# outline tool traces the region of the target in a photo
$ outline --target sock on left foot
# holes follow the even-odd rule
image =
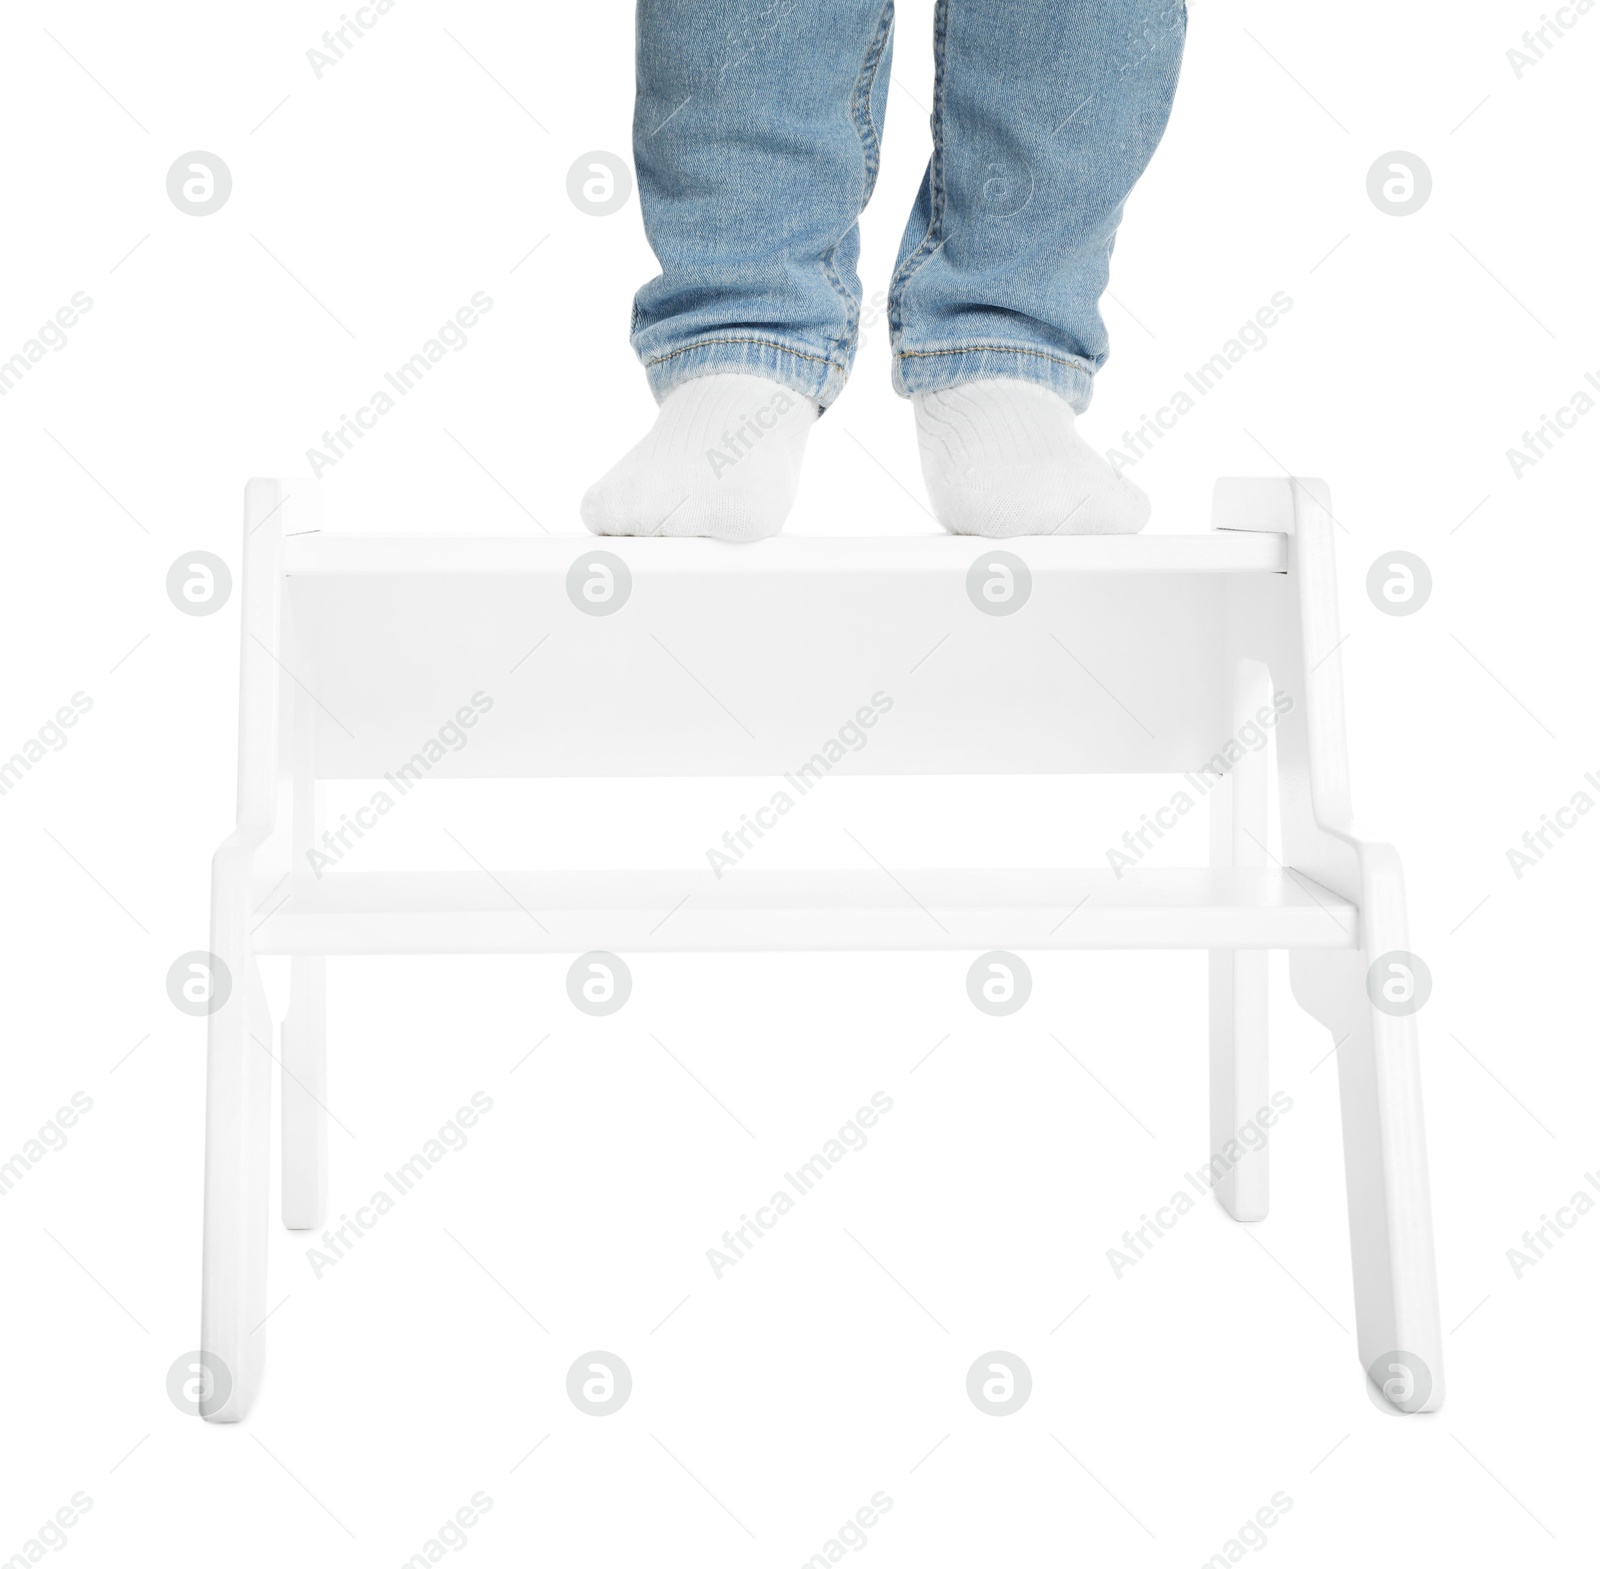
[[[782,383],[746,374],[717,372],[682,383],[664,397],[652,430],[584,495],[580,516],[591,531],[601,535],[704,536],[744,543],[779,533],[795,499],[806,440],[818,417],[818,405]]]
[[[1117,474],[1076,432],[1073,406],[1046,386],[1018,379],[993,379],[913,396],[924,478],[936,518],[950,533],[995,538],[1057,534],[1116,534],[1137,532],[1151,515],[1148,496]]]

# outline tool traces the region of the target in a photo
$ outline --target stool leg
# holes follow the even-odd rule
[[[1264,1132],[1255,1119],[1268,1104],[1267,953],[1261,950],[1213,950],[1209,955],[1210,1106],[1209,1165],[1218,1202],[1237,1221],[1258,1221],[1268,1214],[1269,1164]],[[1211,861],[1217,867],[1264,867],[1268,812],[1265,730],[1257,750],[1247,746],[1211,794]],[[1239,722],[1234,735],[1249,734],[1244,727],[1270,697],[1264,666],[1241,662],[1236,679],[1233,710]]]
[[[323,1224],[328,1184],[328,1131],[326,1110],[326,1068],[325,957],[318,955],[292,958],[290,1000],[281,1035],[282,1173],[282,1220],[288,1229],[315,1230]]]
[[[1255,1118],[1268,1104],[1269,1082],[1266,996],[1267,986],[1267,953],[1260,950],[1215,950],[1210,953],[1210,1158],[1216,1196],[1223,1209],[1237,1221],[1259,1221],[1267,1217],[1269,1206],[1269,1165],[1266,1138]]]
[[[243,892],[249,875],[250,851],[229,844],[214,861],[212,950],[226,963],[231,979],[230,994],[208,1021],[201,1348],[218,1381],[200,1401],[200,1414],[209,1421],[238,1421],[247,1411],[258,1387],[264,1362],[266,1306],[272,1019],[256,962],[249,949]]]
[[[1377,1010],[1365,989],[1370,954],[1359,951],[1296,951],[1290,961],[1296,999],[1333,1033],[1337,1050],[1359,1357],[1365,1369],[1393,1367],[1393,1353],[1410,1353],[1428,1370],[1429,1394],[1413,1409],[1435,1411],[1444,1401],[1444,1374],[1415,1019]]]

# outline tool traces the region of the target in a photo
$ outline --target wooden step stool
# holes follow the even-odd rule
[[[249,1409],[264,1365],[272,1024],[256,956],[291,954],[291,1000],[282,1030],[283,1223],[297,1229],[321,1226],[326,1192],[324,964],[327,954],[799,950],[1204,948],[1210,951],[1211,1149],[1217,1152],[1268,1099],[1265,949],[1289,949],[1294,995],[1337,1042],[1360,1361],[1402,1410],[1433,1410],[1443,1399],[1443,1368],[1402,871],[1393,848],[1360,836],[1351,821],[1330,510],[1321,481],[1220,480],[1210,535],[1014,539],[992,547],[975,538],[780,538],[742,547],[696,540],[322,534],[313,482],[255,480],[246,488],[238,825],[213,860],[211,945],[220,978],[209,1020],[202,1349],[216,1382],[200,1407],[209,1420],[236,1421]],[[493,693],[495,719],[431,767],[430,778],[791,775],[880,691],[894,702],[847,771],[885,774],[1214,773],[1210,867],[924,871],[434,872],[314,875],[316,782],[391,775],[476,692]],[[1274,698],[1283,862],[1267,852],[1267,752],[1227,746]],[[1215,1191],[1236,1220],[1260,1220],[1268,1210],[1265,1148],[1232,1166]],[[913,661],[949,638],[935,678],[906,682]],[[693,672],[716,672],[714,697]]]

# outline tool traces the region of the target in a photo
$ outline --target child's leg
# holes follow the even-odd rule
[[[1112,472],[1073,431],[1109,346],[1098,307],[1124,202],[1166,128],[1187,23],[1183,0],[1022,0],[1000,7],[983,0],[940,0],[936,18],[935,152],[904,239],[889,302],[897,389],[915,399],[925,472],[938,516],[952,531],[991,534],[1132,531],[1148,516],[1148,500]]]
[[[662,270],[636,297],[631,338],[662,407],[655,430],[584,498],[584,519],[596,532],[690,534],[752,539],[780,528],[794,496],[801,450],[818,410],[836,398],[853,361],[859,328],[858,219],[876,178],[888,80],[893,0],[641,0],[638,10],[638,94],[633,134],[644,225]]]

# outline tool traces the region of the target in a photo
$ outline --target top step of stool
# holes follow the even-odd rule
[[[939,535],[902,537],[782,536],[752,544],[734,545],[703,539],[596,538],[587,534],[501,535],[306,533],[287,537],[284,568],[290,577],[403,574],[496,575],[548,571],[590,548],[613,552],[635,569],[656,573],[729,576],[806,575],[949,574],[963,578],[976,556],[989,548],[1021,555],[1034,573],[1284,573],[1287,569],[1288,542],[1282,534],[1219,530],[1203,534],[1058,537],[997,541]]]

